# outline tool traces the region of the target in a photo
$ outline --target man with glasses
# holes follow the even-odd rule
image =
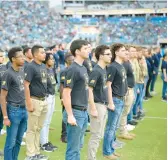
[[[104,130],[107,116],[108,96],[108,92],[106,84],[107,80],[106,70],[106,66],[111,62],[112,55],[109,47],[105,45],[101,45],[95,48],[95,55],[98,62],[95,66],[89,77],[89,106],[90,120],[91,136],[89,141],[88,150],[88,160],[95,160],[96,158],[97,149],[98,149],[100,141],[103,138],[104,134]]]
[[[37,160],[35,159],[42,160],[47,160],[48,158],[47,156],[40,154],[40,132],[44,122],[47,112],[47,103],[46,99],[47,91],[47,70],[46,66],[41,62],[45,61],[45,59],[46,55],[43,47],[39,45],[36,45],[32,47],[32,52],[34,60],[29,64],[27,66],[25,69],[25,82],[24,80],[25,91],[26,105],[28,112],[28,123],[26,139],[26,144],[27,150],[26,154],[27,154],[26,160]]]
[[[25,106],[24,85],[24,74],[23,69],[20,68],[24,65],[24,57],[22,49],[19,47],[15,47],[11,49],[10,49],[8,53],[8,55],[9,59],[12,64],[12,65],[4,74],[2,78],[1,100],[2,110],[3,114],[4,124],[7,128],[7,134],[4,151],[4,160],[17,160],[19,155],[20,147],[22,141],[23,135],[26,129],[27,125],[27,111]]]

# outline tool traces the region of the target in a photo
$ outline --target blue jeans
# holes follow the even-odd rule
[[[138,84],[135,84],[134,89],[134,93],[135,97],[134,102],[131,108],[130,112],[127,117],[127,122],[134,120],[133,119],[133,107],[135,103],[137,98],[137,94]]]
[[[63,120],[67,125],[67,143],[66,156],[65,160],[80,160],[80,150],[83,146],[84,140],[84,134],[87,128],[88,119],[88,115],[87,111],[82,111],[74,109],[73,110],[73,114],[76,120],[77,124],[77,126],[73,126],[67,123],[67,114],[65,110],[64,109],[63,116]]]
[[[162,72],[161,77],[162,81],[163,81],[162,94],[162,98],[166,98],[167,96],[167,82],[164,81],[164,76]]]
[[[141,93],[137,94],[137,96],[135,102],[133,106],[133,115],[137,115],[138,109],[139,106],[141,111],[142,111],[143,106],[142,105],[143,101],[143,97],[142,99],[143,95],[143,92],[144,84],[137,84],[140,92]]]
[[[114,149],[112,145],[115,139],[115,135],[117,128],[118,123],[123,110],[124,105],[124,101],[115,97],[113,97],[113,101],[115,106],[115,110],[113,111],[108,109],[108,118],[105,131],[103,145],[103,155],[109,156],[110,155],[114,153]]]
[[[4,160],[18,160],[19,150],[20,152],[20,146],[22,141],[23,135],[27,127],[27,119],[28,117],[26,108],[15,107],[8,104],[7,107],[7,109],[8,117],[11,123],[10,127],[7,127],[7,133],[5,146],[4,151]]]
[[[151,92],[154,91],[155,84],[158,74],[158,68],[155,72],[157,73],[155,74],[153,74],[151,83],[150,90]]]

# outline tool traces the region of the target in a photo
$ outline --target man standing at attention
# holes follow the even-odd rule
[[[86,68],[83,65],[83,61],[88,58],[89,55],[88,50],[88,42],[84,40],[74,40],[70,46],[70,50],[72,54],[75,58],[74,57],[74,62],[69,68],[66,73],[65,82],[63,93],[63,101],[65,108],[66,112],[65,110],[63,114],[63,119],[66,124],[67,122],[67,147],[65,160],[80,160],[80,149],[81,149],[84,142],[84,134],[87,127],[88,119],[87,109],[88,105],[88,76]]]

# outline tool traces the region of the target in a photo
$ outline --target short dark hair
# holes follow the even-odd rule
[[[46,64],[48,60],[49,60],[51,55],[53,56],[53,54],[51,53],[46,53],[45,61],[42,63]]]
[[[8,57],[10,61],[11,62],[12,62],[12,58],[15,57],[17,52],[22,51],[22,48],[20,47],[15,47],[11,48],[8,52]]]
[[[76,56],[76,53],[75,53],[78,48],[80,50],[81,49],[83,45],[88,45],[89,44],[86,40],[82,40],[78,39],[79,40],[75,40],[71,43],[70,50],[71,52],[74,57]]]
[[[92,57],[94,52],[95,54],[95,49],[94,47],[91,51],[91,55]]]
[[[66,53],[64,57],[65,61],[66,63],[67,61],[67,59],[72,56],[74,56],[70,53]]]
[[[100,55],[103,55],[105,51],[105,50],[110,49],[107,45],[100,45],[96,47],[95,52],[95,56],[98,61],[100,57]]]
[[[121,48],[125,47],[125,45],[120,43],[116,43],[112,45],[111,44],[110,48],[112,55],[112,57],[111,61],[113,62],[115,60],[116,56],[115,52],[119,50]]]
[[[31,50],[32,52],[33,57],[34,55],[40,48],[45,48],[43,46],[39,45],[34,45]]]
[[[28,52],[28,50],[32,48],[29,47],[27,47],[23,49],[23,54],[25,55],[26,52]]]

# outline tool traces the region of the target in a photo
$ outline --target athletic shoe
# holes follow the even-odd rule
[[[3,151],[0,151],[0,157],[3,157],[4,155]]]
[[[118,144],[115,140],[112,145],[113,148],[115,149],[119,149],[123,148],[123,144],[119,143]]]
[[[128,140],[133,140],[134,138],[134,137],[128,134],[124,134],[126,135],[120,135],[117,137],[123,139]]]
[[[135,126],[133,125],[127,124],[129,125],[126,125],[127,130],[130,131],[134,130],[135,128]]]
[[[26,144],[23,140],[21,143],[21,146],[25,146]]]
[[[40,160],[36,158],[38,157],[34,156],[28,156],[23,160]]]
[[[61,140],[63,143],[67,143],[67,137],[62,137]]]
[[[1,135],[2,135],[6,134],[6,130],[2,129],[1,131]]]
[[[128,120],[128,124],[133,125],[137,125],[139,123],[137,121],[133,120],[129,121]]]
[[[143,101],[149,101],[149,98],[148,97],[144,97]]]
[[[35,156],[37,159],[38,160],[48,160],[49,158],[49,157],[42,154],[39,154]]]
[[[48,144],[52,149],[53,147],[53,151],[54,150],[58,149],[58,147],[53,145],[51,142],[48,142]]]
[[[167,102],[167,98],[162,98],[163,103],[164,102]]]
[[[41,148],[43,151],[48,152],[53,152],[55,150],[47,143],[43,145],[42,144]]]

